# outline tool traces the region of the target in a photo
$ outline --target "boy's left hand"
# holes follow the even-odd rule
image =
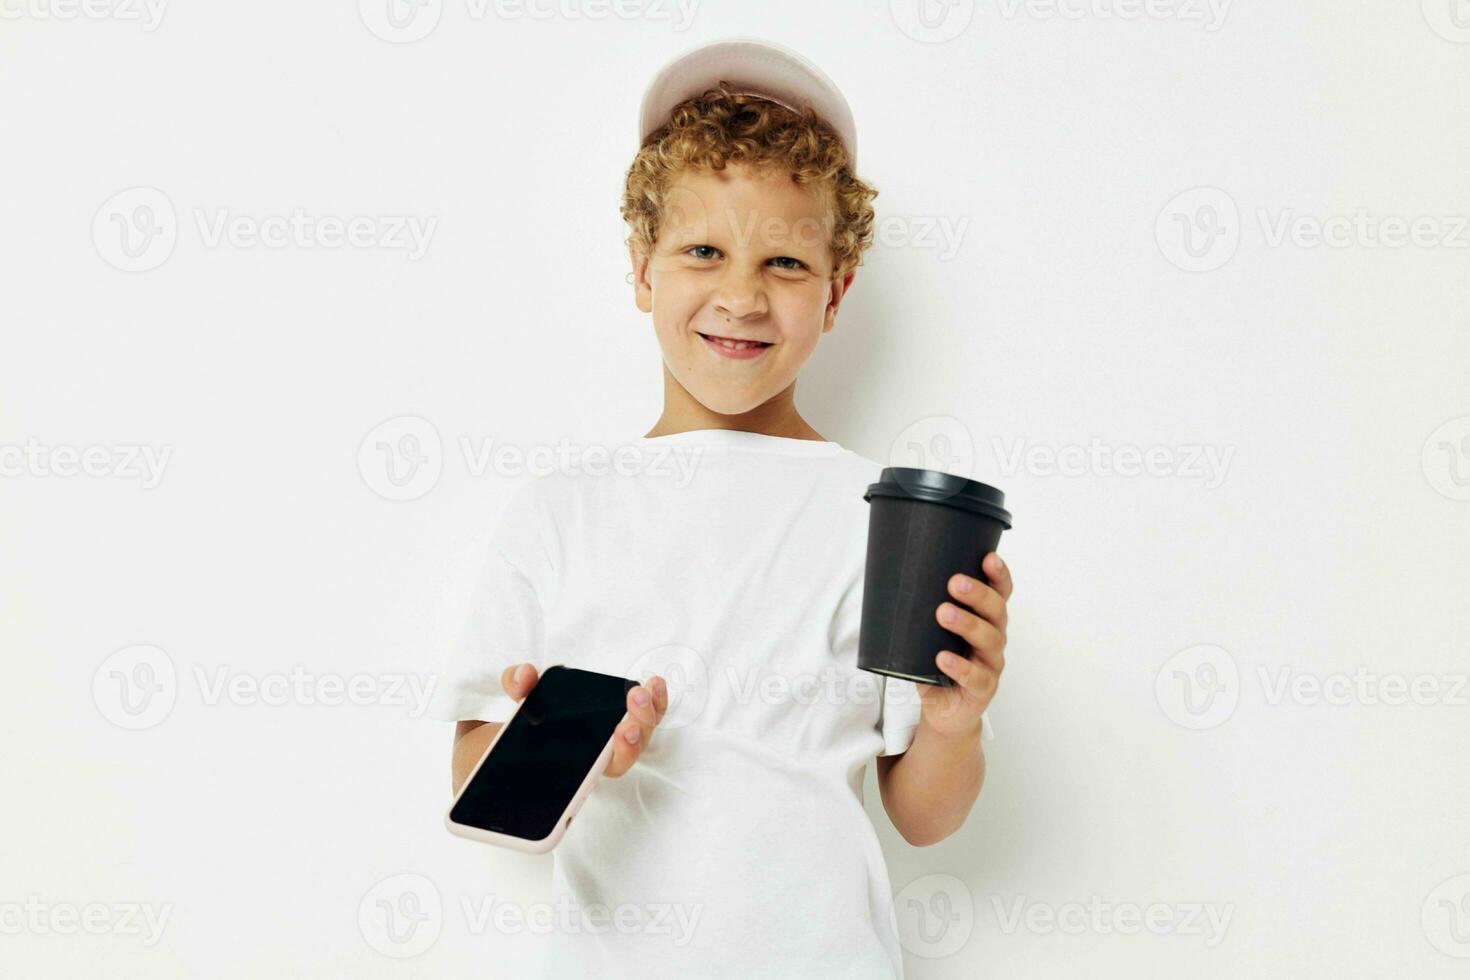
[[[968,651],[944,651],[937,653],[936,662],[941,671],[955,681],[953,688],[919,683],[922,702],[921,721],[936,733],[946,735],[978,735],[981,727],[981,716],[993,699],[1004,664],[1007,618],[1007,601],[1014,590],[1010,572],[996,552],[991,552],[982,561],[982,570],[992,584],[965,573],[953,574],[947,586],[952,599],[936,608],[936,619],[940,625],[968,641]],[[947,611],[955,614],[952,622],[946,620]]]

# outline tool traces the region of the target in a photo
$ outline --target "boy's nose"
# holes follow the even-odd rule
[[[716,312],[736,318],[765,314],[766,310],[766,300],[759,275],[727,268],[720,281],[713,299]]]

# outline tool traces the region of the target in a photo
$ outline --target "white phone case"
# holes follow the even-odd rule
[[[511,721],[527,701],[524,697],[517,705],[516,709],[500,728],[455,797],[445,815],[445,825],[451,833],[465,838],[529,853],[544,853],[550,851],[563,837],[571,821],[612,759],[614,730],[568,805],[546,837],[539,840],[532,840],[457,823],[451,817],[454,807],[475,778],[479,770],[509,726]],[[550,664],[546,669],[564,664]]]

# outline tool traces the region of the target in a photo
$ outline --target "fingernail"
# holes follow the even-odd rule
[[[650,702],[650,696],[646,690],[639,688],[634,691],[634,702],[640,706],[647,706]]]
[[[947,604],[941,607],[940,617],[942,622],[949,624],[953,624],[957,618],[957,613],[956,608]]]
[[[624,737],[630,744],[638,742],[641,734],[641,729],[635,727],[625,732]]]
[[[524,679],[527,664],[521,663],[516,669],[513,676],[513,680],[518,684]]]
[[[959,576],[956,582],[956,590],[962,594],[966,594],[970,592],[972,588],[972,582],[970,578],[966,576]]]
[[[655,680],[654,683],[657,693],[661,696],[666,696],[667,693],[665,681],[660,677]]]
[[[998,553],[994,553],[994,562],[995,566],[998,571],[1005,569],[1005,564]]]

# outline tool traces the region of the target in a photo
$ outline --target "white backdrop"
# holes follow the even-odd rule
[[[420,715],[502,505],[524,477],[483,450],[618,444],[647,432],[661,407],[660,362],[650,323],[632,304],[618,203],[641,87],[657,66],[694,43],[746,33],[787,43],[822,65],[854,104],[864,177],[877,186],[880,239],[799,385],[798,404],[820,432],[877,461],[908,445],[1005,489],[1017,523],[1002,545],[1018,581],[986,789],[966,828],[935,848],[910,849],[888,825],[869,775],[868,805],[888,854],[911,977],[1462,977],[1470,954],[1470,704],[1465,555],[1470,539],[1470,128],[1470,12],[1463,1],[968,0],[914,3],[423,0],[419,5],[0,0],[0,635],[3,639],[0,972],[8,976],[517,976],[538,954],[532,912],[548,897],[548,859],[505,855],[446,834],[451,726]]]

